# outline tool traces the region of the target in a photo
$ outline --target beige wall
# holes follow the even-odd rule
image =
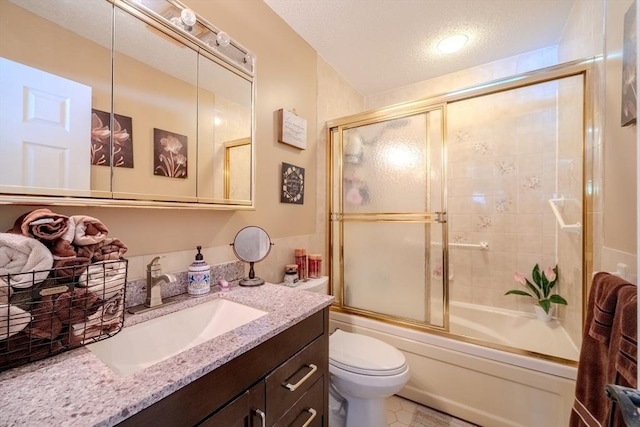
[[[101,219],[110,228],[110,235],[120,238],[129,246],[128,257],[143,256],[139,263],[132,263],[134,279],[139,273],[138,265],[154,254],[185,251],[189,255],[179,257],[175,263],[170,260],[165,264],[167,272],[187,268],[197,245],[220,248],[204,255],[211,264],[235,259],[228,245],[240,228],[250,224],[258,225],[266,229],[276,241],[273,251],[276,259],[289,260],[289,244],[278,244],[281,239],[292,239],[295,244],[309,244],[306,237],[296,240],[298,236],[312,235],[316,232],[317,140],[316,107],[317,93],[317,57],[315,51],[289,27],[261,0],[221,0],[214,2],[203,0],[188,0],[188,5],[255,53],[257,58],[256,126],[257,162],[255,212],[202,211],[173,209],[97,208],[53,207],[54,211],[64,214],[88,214]],[[301,150],[276,142],[275,113],[279,108],[296,109],[297,114],[306,119],[308,126],[307,150]],[[306,187],[304,205],[280,204],[280,166],[282,161],[305,168]],[[0,206],[0,230],[8,230],[19,215],[34,208],[33,206]],[[269,280],[275,280],[282,275],[278,272],[262,276]],[[310,250],[322,250],[321,246]]]
[[[636,234],[636,179],[636,140],[637,126],[620,127],[623,22],[624,14],[632,4],[632,0],[611,0],[606,2],[606,56],[605,60],[606,86],[604,104],[604,132],[602,140],[603,148],[603,180],[602,184],[603,212],[603,242],[605,247],[637,255]]]

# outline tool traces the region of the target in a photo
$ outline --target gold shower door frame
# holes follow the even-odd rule
[[[385,115],[383,121],[379,116],[336,127],[334,134],[337,138],[338,153],[330,153],[330,163],[335,159],[340,159],[339,176],[335,179],[337,191],[328,197],[332,200],[336,193],[340,196],[338,202],[338,212],[331,211],[331,222],[339,227],[338,235],[339,239],[338,245],[332,247],[339,248],[339,271],[340,283],[344,283],[344,229],[345,223],[412,224],[423,224],[426,229],[425,236],[431,236],[430,225],[437,224],[442,226],[441,242],[447,242],[445,213],[446,193],[443,180],[441,181],[440,200],[435,201],[436,205],[442,208],[436,211],[407,212],[346,213],[344,207],[343,174],[344,168],[342,163],[344,148],[343,132],[372,124],[415,116],[424,115],[428,123],[428,116],[432,113],[440,113],[439,134],[435,142],[429,140],[427,128],[425,136],[426,156],[430,156],[429,148],[434,143],[441,144],[440,150],[444,154],[444,104],[434,104],[425,108],[415,109],[407,109],[396,114]],[[341,287],[342,292],[336,296],[339,306],[344,308],[348,311],[369,317],[378,318],[381,313],[345,305],[344,287]],[[446,331],[448,327],[447,303],[448,299],[447,295],[443,295],[441,308],[443,321],[442,325],[426,324],[429,328]],[[419,321],[408,318],[381,314],[386,320],[419,327],[424,326],[426,321]],[[428,318],[431,312],[429,288],[425,291],[424,310]],[[441,175],[446,175],[445,158],[442,154],[439,160]],[[426,194],[430,193],[431,184],[427,170],[425,186]],[[442,265],[443,277],[449,274],[446,270],[448,264],[445,259]],[[425,250],[433,249],[429,243],[425,242]],[[428,277],[424,276],[426,289]],[[446,292],[447,287],[443,285],[442,292]],[[430,273],[425,270],[425,276]],[[442,256],[447,256],[445,251]]]
[[[583,114],[582,157],[583,161],[582,214],[583,233],[582,244],[582,317],[583,324],[591,272],[593,268],[593,246],[592,231],[593,205],[591,192],[586,188],[593,184],[593,165],[594,129],[593,95],[596,91],[593,68],[598,58],[590,58],[570,62],[498,80],[484,84],[420,100],[395,105],[349,116],[327,122],[327,201],[329,214],[327,228],[329,247],[328,267],[331,293],[337,298],[331,310],[358,315],[389,323],[425,331],[455,339],[513,353],[536,357],[574,366],[578,363],[571,360],[507,346],[449,332],[449,282],[447,212],[447,147],[449,139],[447,133],[447,107],[450,103],[576,76],[582,77],[583,87]],[[442,111],[442,190],[441,212],[412,213],[404,212],[359,214],[344,213],[343,174],[343,134],[344,130],[438,110]],[[344,224],[355,221],[377,223],[405,223],[442,224],[442,235],[443,325],[439,326],[352,307],[345,304],[344,273]]]

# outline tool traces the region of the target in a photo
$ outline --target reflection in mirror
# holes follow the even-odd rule
[[[230,142],[224,144],[224,198],[228,200],[239,200],[250,201],[251,197],[251,142],[250,137]]]
[[[196,201],[197,104],[198,53],[121,9],[116,9],[114,31],[114,113],[132,119],[132,159],[130,167],[113,166],[113,190],[115,198],[190,201]]]
[[[225,198],[224,143],[253,136],[253,73],[255,56],[232,39],[227,46],[217,46],[220,30],[193,13],[196,22],[188,28],[175,20],[185,6],[175,0],[0,0],[0,67],[0,83],[3,101],[0,116],[0,203],[32,202],[35,196],[56,196],[89,197],[82,202],[93,205],[110,204],[106,199],[130,200],[131,205],[169,205],[173,202],[198,202],[201,206],[228,205],[252,208],[253,148],[249,145],[250,156],[239,167],[248,181],[237,184],[246,190]],[[32,89],[27,99],[37,103],[30,106],[5,101],[11,97],[20,98],[23,86]],[[24,127],[22,116],[30,118]],[[64,94],[54,91],[65,88]]]
[[[2,0],[0,4],[2,23],[0,27],[0,57],[4,58],[0,75],[0,88],[3,100],[0,115],[0,193],[41,194],[110,197],[110,167],[92,166],[91,160],[91,107],[110,113],[111,99],[111,42],[113,5],[103,0],[92,0],[89,8],[85,2],[62,0],[53,2],[32,0]],[[102,152],[109,154],[108,138]],[[23,90],[29,95],[23,98]]]
[[[223,68],[201,53],[198,65],[199,74],[198,85],[198,112],[199,116],[198,129],[199,140],[198,147],[198,200],[205,201],[251,204],[251,150],[252,110],[251,106],[252,94],[251,82],[242,77]],[[226,194],[226,181],[228,170],[225,166],[226,144],[230,141],[240,140],[244,141],[245,146],[243,152],[247,151],[250,156],[243,157],[234,155],[234,165],[238,170],[233,177],[233,181],[237,188],[245,191]]]
[[[254,263],[259,262],[266,258],[270,251],[272,245],[268,233],[262,228],[255,226],[249,226],[240,230],[236,235],[232,244],[233,250],[237,258],[242,261],[250,263],[250,269],[248,277],[241,280],[239,284],[242,286],[256,286],[264,284],[264,280],[255,276],[254,269]]]

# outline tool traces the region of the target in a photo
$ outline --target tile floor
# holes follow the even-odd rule
[[[441,417],[443,422],[439,422],[433,427],[448,426],[473,427],[474,425],[465,422],[454,417],[450,417],[429,408],[427,408],[416,403],[398,396],[394,395],[386,398],[387,420],[388,427],[412,427],[412,423],[417,407],[420,407],[427,411],[431,411],[437,413],[439,420]],[[416,425],[423,425],[421,422]]]

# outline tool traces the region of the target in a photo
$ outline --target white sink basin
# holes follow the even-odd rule
[[[263,316],[267,312],[225,299],[216,299],[125,328],[113,337],[85,346],[112,369],[122,376],[130,375],[152,365],[182,352]]]

